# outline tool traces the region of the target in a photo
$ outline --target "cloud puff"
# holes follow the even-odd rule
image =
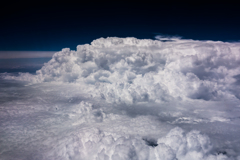
[[[141,40],[134,38],[121,38],[111,37],[106,39],[102,38],[93,41],[91,45],[87,44],[77,46],[76,52],[66,48],[59,52],[55,53],[50,61],[37,71],[37,75],[30,81],[35,82],[52,82],[75,83],[81,84],[92,90],[96,90],[98,95],[110,102],[123,103],[130,103],[154,101],[164,102],[174,99],[202,99],[207,101],[211,100],[228,99],[240,99],[238,82],[240,73],[240,59],[239,55],[240,47],[239,43],[229,43],[208,41],[181,40],[170,42],[163,42],[155,40]],[[20,80],[29,80],[30,74],[21,74]]]
[[[162,35],[159,35],[155,36],[155,39],[162,41],[176,41],[181,39],[183,37],[179,36],[172,36]]]
[[[85,133],[80,131],[76,134],[72,134],[68,139],[64,137],[60,141],[52,142],[53,143],[61,145],[56,145],[57,147],[50,150],[44,154],[44,158],[49,159],[61,158],[62,159],[81,159],[85,160],[89,159],[104,160],[143,160],[147,159],[154,160],[185,160],[189,159],[200,160],[226,160],[230,158],[223,154],[216,154],[216,155],[208,153],[211,149],[211,143],[208,137],[199,133],[198,131],[192,131],[186,134],[183,134],[183,130],[180,128],[174,128],[164,137],[160,138],[157,143],[155,147],[150,146],[146,144],[145,140],[141,139],[140,137],[115,135],[107,132],[103,132],[98,129],[90,129]]]

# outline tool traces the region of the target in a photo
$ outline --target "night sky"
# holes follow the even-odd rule
[[[73,5],[59,4],[46,4],[42,3],[36,4],[27,4],[17,3],[4,6],[5,9],[1,10],[0,41],[0,51],[58,51],[64,48],[68,48],[75,50],[77,45],[89,43],[95,39],[102,37],[135,37],[141,39],[147,38],[152,40],[156,35],[177,36],[187,39],[202,40],[239,41],[240,37],[239,27],[240,27],[238,4],[204,4],[200,3],[196,5],[190,4],[175,4],[147,3],[108,2],[96,3],[92,2],[90,3],[84,3]]]

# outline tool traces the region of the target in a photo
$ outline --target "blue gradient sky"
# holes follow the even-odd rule
[[[150,3],[128,3],[124,2],[104,3],[93,3],[83,3],[74,5],[60,4],[62,3],[54,4],[49,3],[45,4],[41,3],[28,5],[20,3],[15,5],[9,4],[5,6],[6,10],[1,11],[0,42],[0,51],[58,51],[66,47],[75,50],[77,45],[82,44],[89,43],[93,40],[102,37],[109,37],[113,36],[120,37],[125,37],[148,38],[153,39],[158,34],[177,36],[177,35],[187,39],[207,40],[238,41],[240,36],[239,28],[240,28],[239,14],[237,4],[209,4],[176,4]]]

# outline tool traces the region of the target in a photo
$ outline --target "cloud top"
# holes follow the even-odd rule
[[[110,38],[102,38],[94,40],[91,44],[79,45],[76,51],[72,51],[68,48],[62,49],[62,51],[55,53],[50,61],[37,71],[37,75],[21,74],[20,79],[35,82],[51,82],[74,83],[82,84],[90,91],[95,90],[94,96],[100,96],[109,102],[120,103],[153,102],[163,102],[170,101],[174,99],[201,99],[207,101],[211,100],[230,99],[240,99],[239,91],[240,57],[240,43],[230,43],[207,41],[182,40],[162,42],[163,41],[144,39],[108,37]]]

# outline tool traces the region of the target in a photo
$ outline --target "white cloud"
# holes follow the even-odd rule
[[[238,81],[237,76],[240,75],[240,60],[239,53],[240,47],[239,43],[230,43],[207,41],[206,42],[189,40],[180,40],[173,42],[165,42],[149,40],[141,40],[134,38],[109,38],[105,39],[101,38],[92,42],[91,45],[79,45],[76,51],[71,51],[67,48],[54,54],[52,60],[45,64],[41,70],[37,71],[37,76],[32,80],[39,82],[47,82],[52,81],[74,83],[82,84],[97,91],[97,95],[103,95],[108,102],[127,103],[132,103],[144,101],[169,101],[173,98],[190,99],[217,100],[224,98],[240,98],[238,93],[239,85],[235,85]],[[20,79],[24,79],[23,75]]]
[[[179,36],[173,36],[163,35],[157,34],[159,35],[155,36],[155,39],[162,41],[176,41],[181,39],[183,37]]]
[[[66,48],[54,54],[51,60],[47,63],[34,75],[27,73],[21,73],[18,77],[7,73],[1,74],[2,83],[13,87],[0,90],[2,108],[0,109],[1,121],[0,133],[5,134],[0,140],[4,145],[0,147],[0,155],[6,159],[20,157],[24,159],[103,159],[116,160],[120,159],[183,160],[193,159],[204,160],[236,159],[240,156],[239,135],[240,112],[239,107],[240,43],[229,43],[209,41],[200,41],[176,39],[175,41],[141,40],[134,38],[120,38],[112,37],[107,39],[102,38],[95,40],[89,45],[79,45],[76,52]]]

